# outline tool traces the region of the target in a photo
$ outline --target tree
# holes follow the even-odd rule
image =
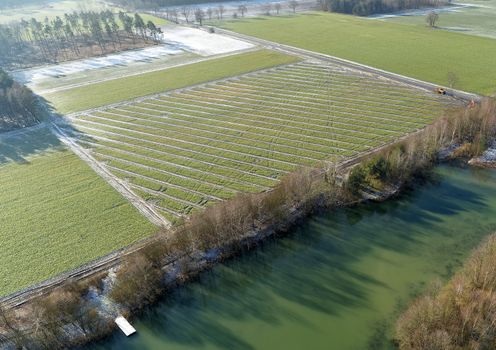
[[[137,13],[135,13],[134,18],[134,25],[136,29],[136,31],[140,33],[144,40],[145,39],[146,39],[145,33],[146,27],[145,23],[141,16]]]
[[[173,19],[174,22],[177,23],[178,23],[178,13],[177,9],[173,8],[172,10],[171,8],[170,14]]]
[[[188,22],[189,24],[189,20],[191,13],[191,8],[187,7],[188,6],[184,6],[181,8],[181,12],[187,24]]]
[[[293,11],[294,14],[296,12],[296,8],[297,8],[299,4],[298,1],[294,0],[293,0],[289,2],[289,6]]]
[[[439,16],[436,12],[432,11],[427,15],[426,20],[429,26],[431,27],[435,27],[438,20],[439,20]]]
[[[204,18],[205,18],[205,12],[200,8],[196,8],[194,13],[195,17],[195,20],[202,26]]]
[[[276,3],[275,6],[276,13],[278,16],[281,9],[281,5],[280,3]]]
[[[451,72],[448,72],[447,77],[448,83],[450,88],[453,88],[458,81],[458,79],[457,75],[453,72],[449,71]]]
[[[212,18],[213,11],[212,8],[208,7],[210,8],[207,8],[206,12],[209,20],[213,19]]]
[[[225,11],[225,9],[223,5],[221,3],[218,7],[218,9],[219,19],[221,20],[223,19],[223,15]]]
[[[245,13],[249,12],[248,11],[247,7],[244,5],[240,5],[238,8],[238,10],[241,14],[242,17],[244,17]]]
[[[159,32],[159,28],[157,28],[155,24],[151,21],[148,21],[146,26],[149,31],[150,31],[150,35],[153,37],[156,42],[157,39],[157,35]]]
[[[269,3],[266,4],[262,6],[264,7],[262,7],[265,15],[269,16],[271,15],[272,5]]]

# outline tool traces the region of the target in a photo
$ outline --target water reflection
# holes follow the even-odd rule
[[[457,268],[470,249],[478,243],[483,236],[496,228],[496,173],[487,170],[479,171],[441,167],[436,182],[396,200],[378,205],[367,205],[333,212],[313,218],[285,238],[267,242],[257,249],[201,275],[199,280],[173,292],[157,307],[146,313],[136,324],[139,334],[136,338],[127,339],[117,333],[107,342],[90,347],[94,349],[263,349],[382,349],[390,347],[391,326],[397,314],[411,298],[435,278],[446,278]]]

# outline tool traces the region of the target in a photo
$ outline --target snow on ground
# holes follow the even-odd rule
[[[464,10],[470,8],[480,7],[479,5],[469,4],[461,4],[463,3],[442,7],[437,7],[417,9],[400,11],[392,13],[371,15],[366,18],[375,19],[385,19],[403,16],[422,16],[426,15],[431,12],[441,13],[446,12],[460,12],[460,10]]]
[[[480,158],[482,161],[491,162],[496,162],[496,142],[495,140],[490,148],[489,148],[484,152]]]
[[[126,65],[133,62],[145,61],[160,57],[179,54],[183,51],[174,46],[168,45],[160,45],[137,50],[127,51],[120,53],[99,57],[67,62],[58,64],[12,72],[12,74],[16,80],[22,83],[28,83],[35,82],[42,79],[59,77],[90,70],[105,68],[117,65]]]
[[[204,56],[208,56],[232,52],[249,49],[253,47],[253,45],[249,43],[223,35],[207,32],[199,29],[178,26],[164,27],[163,41],[177,48]]]
[[[252,48],[252,44],[223,35],[211,33],[198,29],[179,26],[167,26],[163,28],[164,33],[162,39],[163,45],[154,46],[141,49],[112,54],[105,56],[85,59],[58,64],[11,72],[16,80],[24,84],[35,83],[45,79],[61,77],[82,72],[116,66],[125,66],[137,62],[146,62],[155,59],[190,52],[203,56],[210,56],[220,54],[224,54]]]

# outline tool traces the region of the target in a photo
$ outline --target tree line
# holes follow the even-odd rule
[[[198,7],[183,6],[179,8],[175,7],[169,7],[164,9],[166,19],[178,23],[180,18],[187,23],[191,23],[196,22],[201,26],[205,20],[218,20],[220,21],[226,18],[226,9],[222,3],[221,3],[214,7],[209,7],[205,9]],[[283,3],[277,3],[273,4],[269,3],[262,4],[262,14],[269,16],[273,14],[278,15],[283,8]],[[244,17],[249,11],[248,6],[241,4],[232,12],[231,17],[235,19],[237,18]],[[296,0],[291,0],[286,3],[285,7],[295,13],[300,3]]]
[[[454,144],[464,144],[473,155],[481,152],[490,140],[496,138],[496,100],[486,99],[481,104],[453,111],[429,126],[399,143],[392,145],[365,159],[351,171],[351,176],[342,176],[346,169],[337,169],[331,165],[316,169],[304,168],[289,174],[271,191],[260,193],[242,193],[232,199],[221,202],[194,214],[172,231],[164,231],[139,250],[124,257],[115,277],[109,296],[124,315],[150,304],[166,293],[171,281],[181,283],[208,266],[204,253],[210,251],[219,252],[218,260],[231,256],[245,247],[256,245],[258,240],[273,232],[282,232],[299,219],[317,210],[357,204],[361,197],[360,190],[370,186],[404,185],[425,173],[437,163],[437,155],[442,148]],[[112,315],[100,312],[88,296],[89,290],[101,290],[102,275],[90,281],[77,282],[71,281],[48,296],[43,296],[25,306],[19,313],[0,305],[0,345],[12,345],[18,348],[41,349],[58,349],[93,339],[108,333],[112,326]],[[423,338],[418,336],[418,325],[422,325],[423,318],[414,317],[412,324],[407,318],[396,335],[401,345],[405,341],[403,349],[456,349],[456,347],[429,347],[440,334],[443,342],[450,334],[430,332]],[[483,335],[494,342],[494,332],[485,332],[494,329],[494,318],[483,324],[479,322],[487,319],[474,301],[470,310],[473,316],[466,333],[460,333],[456,327],[446,328],[453,338],[470,340]],[[467,280],[488,286],[484,291],[494,291],[494,253],[478,277]],[[414,341],[425,339],[427,347],[409,347],[410,341]],[[494,297],[491,293],[486,309],[494,313]],[[468,296],[475,301],[479,300],[475,293]],[[488,350],[494,347],[473,347]],[[419,315],[431,315],[428,311]],[[468,325],[462,322],[456,325]]]
[[[7,131],[14,129],[33,125],[37,123],[38,121],[37,115],[40,113],[36,99],[31,90],[24,86],[14,81],[5,71],[0,68],[0,132]]]
[[[180,6],[187,5],[198,5],[199,3],[203,3],[216,2],[214,3],[223,2],[231,1],[229,0],[171,0],[114,0],[113,2],[121,6],[126,8],[139,9],[146,9],[157,10],[162,7]]]
[[[448,0],[318,0],[319,7],[324,11],[335,12],[347,14],[351,14],[361,16],[367,16],[375,14],[396,12],[398,11],[428,7],[438,7],[447,5],[452,1]]]
[[[116,51],[117,47],[121,47],[126,40],[132,39],[134,45],[137,40],[156,40],[161,31],[152,21],[145,22],[139,14],[130,15],[121,11],[117,14],[109,10],[98,12],[91,11],[66,13],[61,17],[57,15],[56,19],[40,21],[35,18],[5,25],[0,25],[0,63],[5,66],[24,58],[28,55],[39,57],[45,62],[57,62],[61,60],[82,57],[82,51],[89,47],[97,46],[102,54],[112,51]]]
[[[49,0],[0,0],[0,8],[15,8],[36,3],[37,5],[42,4],[44,4],[49,2]]]

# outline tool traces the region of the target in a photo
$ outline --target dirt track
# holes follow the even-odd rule
[[[0,302],[12,307],[19,306],[36,297],[44,294],[61,285],[68,279],[81,279],[110,268],[117,265],[123,256],[140,249],[144,245],[156,237],[152,237],[135,245],[121,249],[72,271],[67,272],[39,284],[0,299]],[[267,48],[292,54],[308,59],[312,58],[339,65],[361,71],[382,76],[386,78],[424,90],[432,91],[437,85],[392,73],[338,58],[264,40],[235,33],[226,30],[216,29],[221,33],[235,37]],[[53,124],[54,131],[78,156],[89,164],[94,170],[134,204],[144,215],[159,226],[170,226],[167,222],[143,201],[136,197],[128,186],[111,175],[92,158],[87,152],[68,137],[57,125]],[[392,144],[413,135],[409,134],[379,148],[363,153],[352,159],[347,160],[337,165],[338,169],[346,169],[358,163],[368,156],[378,152]],[[477,95],[455,90],[450,90],[455,98],[469,101],[473,99],[478,101],[481,97]],[[142,100],[148,97],[135,100]]]
[[[307,50],[287,45],[277,43],[230,31],[224,29],[216,28],[217,32],[237,38],[266,48],[283,52],[309,59],[314,58],[322,61],[373,74],[417,88],[429,91],[435,90],[440,85],[419,80],[413,78],[390,72],[375,68],[355,62],[336,57]],[[467,101],[480,101],[481,97],[478,95],[458,90],[448,89],[451,96],[455,98]]]

